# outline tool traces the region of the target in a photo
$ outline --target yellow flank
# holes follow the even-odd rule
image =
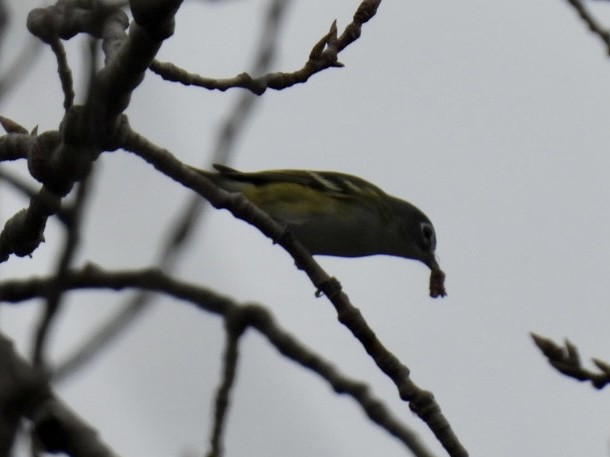
[[[250,201],[273,217],[283,220],[288,223],[298,224],[309,220],[313,217],[325,214],[341,212],[346,206],[337,198],[329,198],[328,194],[324,195],[322,191],[298,184],[283,182],[272,182],[262,185],[251,185],[244,188],[242,192]]]

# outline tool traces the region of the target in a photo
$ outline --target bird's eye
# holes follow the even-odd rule
[[[425,248],[430,251],[434,251],[436,247],[436,241],[434,229],[430,223],[426,222],[421,222],[421,231],[423,238]]]

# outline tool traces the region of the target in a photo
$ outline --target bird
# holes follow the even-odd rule
[[[431,269],[430,292],[431,297],[445,296],[444,280],[445,276],[438,263],[435,251],[437,243],[435,228],[429,218],[413,204],[388,194],[377,186],[359,177],[340,172],[283,169],[252,172],[244,172],[219,164],[213,164],[215,172],[189,167],[226,191],[240,193],[256,206],[287,227],[296,238],[311,254],[344,257],[359,257],[383,254],[421,261]]]

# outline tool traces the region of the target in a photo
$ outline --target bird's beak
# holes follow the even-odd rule
[[[432,271],[439,270],[440,270],[440,265],[439,267],[438,261],[435,255],[433,254],[428,257],[423,260],[423,261]]]

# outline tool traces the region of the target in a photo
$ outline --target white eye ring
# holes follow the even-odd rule
[[[434,251],[436,247],[436,241],[435,232],[433,227],[430,223],[426,222],[421,222],[420,226],[426,250]]]

